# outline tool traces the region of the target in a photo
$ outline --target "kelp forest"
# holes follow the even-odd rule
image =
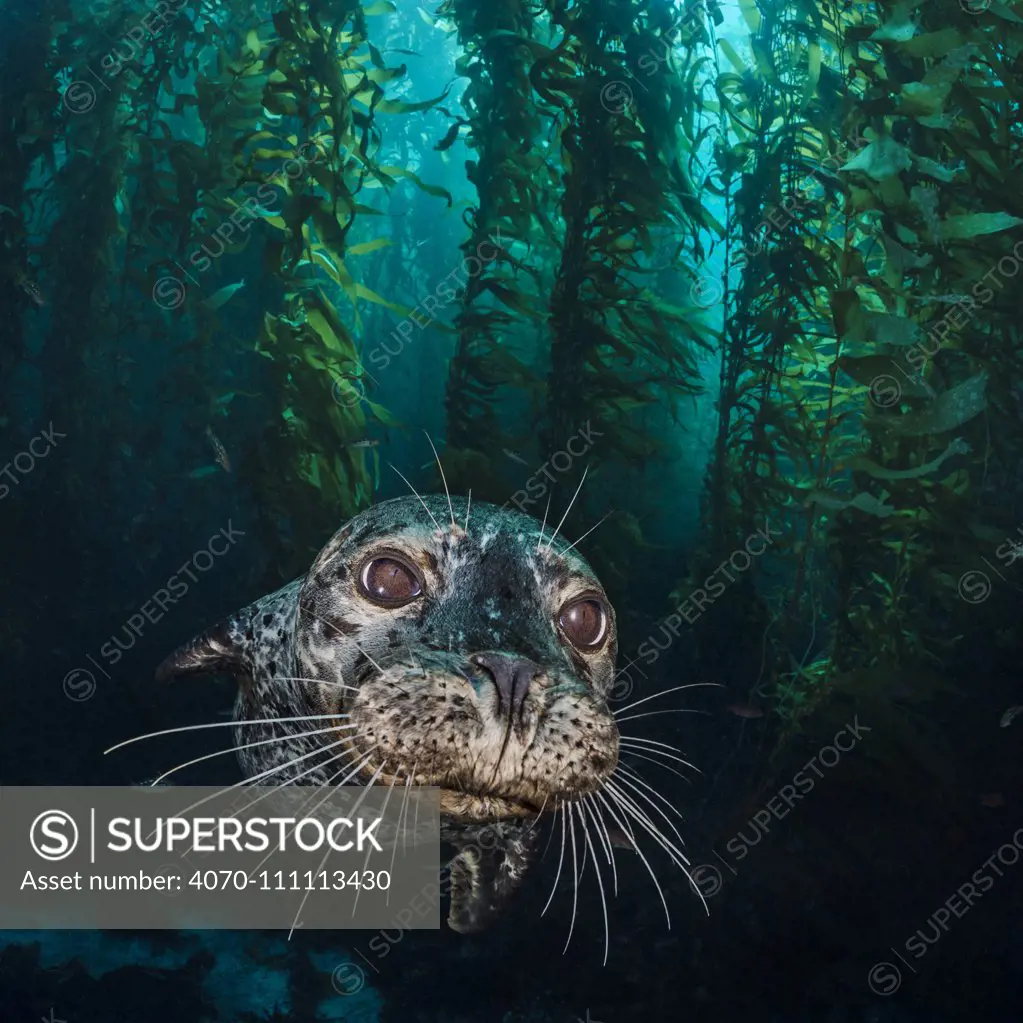
[[[741,828],[816,750],[856,719],[864,734],[802,838],[829,873],[809,882],[781,837],[756,869],[762,884],[819,907],[876,852],[861,828],[837,829],[822,807],[880,805],[874,824],[921,854],[951,834],[974,835],[978,800],[991,820],[997,757],[1018,748],[1023,535],[1023,7],[1005,0],[164,0],[0,0],[0,425],[7,606],[0,625],[18,729],[118,736],[125,709],[155,730],[163,700],[226,707],[223,691],[154,692],[152,667],[205,621],[301,575],[340,524],[379,501],[411,493],[457,494],[527,512],[577,542],[615,603],[620,641],[612,701],[651,712],[643,761],[687,776],[663,782],[697,863]],[[238,542],[158,621],[118,634],[119,624],[221,527],[240,530]],[[74,748],[61,769],[27,738],[10,745],[9,781],[40,784],[73,770],[104,784],[125,783],[123,764]],[[114,635],[121,662],[81,703],[66,680]],[[699,964],[697,1019],[726,984],[689,944],[678,962]],[[414,1002],[411,991],[384,997],[411,1019]],[[624,932],[655,938],[637,909]],[[590,1013],[578,992],[567,1020]],[[917,821],[901,840],[894,829],[910,813]],[[902,936],[878,932],[877,953]]]

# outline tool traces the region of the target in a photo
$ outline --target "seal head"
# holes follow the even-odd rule
[[[457,846],[479,826],[505,821],[505,860],[490,873],[520,876],[529,854],[528,819],[599,791],[618,766],[619,736],[606,700],[614,674],[617,641],[614,611],[593,571],[579,554],[529,516],[484,504],[415,497],[387,501],[356,516],[328,542],[304,577],[248,607],[175,652],[158,670],[158,678],[203,671],[230,671],[241,681],[236,716],[248,722],[266,720],[267,736],[288,733],[288,740],[241,751],[243,770],[276,785],[302,776],[304,783],[327,784],[356,767],[346,781],[369,779],[440,787],[445,835]],[[322,721],[281,723],[282,718],[333,714],[346,715],[344,728],[324,731]],[[478,897],[495,909],[493,889],[461,900],[469,905]],[[484,914],[470,913],[460,929],[471,929]],[[246,727],[244,743],[255,738]]]

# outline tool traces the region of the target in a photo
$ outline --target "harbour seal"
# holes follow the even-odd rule
[[[517,886],[533,852],[536,819],[544,812],[599,792],[618,767],[619,732],[606,700],[613,680],[617,641],[615,613],[595,574],[578,551],[533,517],[493,505],[419,495],[384,502],[358,514],[328,541],[306,575],[237,612],[178,649],[157,668],[157,681],[195,673],[226,672],[238,680],[235,720],[255,723],[237,730],[239,745],[284,734],[287,741],[264,743],[238,752],[244,773],[251,778],[266,776],[266,784],[327,784],[337,777],[338,750],[351,754],[346,765],[363,765],[349,782],[364,781],[382,767],[381,781],[440,787],[443,837],[455,846],[449,925],[462,932],[481,928]],[[286,720],[334,713],[347,715],[347,730],[324,731],[324,723]],[[481,827],[498,830],[487,853],[473,842]]]

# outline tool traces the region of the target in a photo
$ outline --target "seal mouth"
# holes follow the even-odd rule
[[[497,795],[475,793],[441,787],[440,792],[440,808],[443,815],[456,819],[474,821],[540,817],[543,808],[522,800]]]

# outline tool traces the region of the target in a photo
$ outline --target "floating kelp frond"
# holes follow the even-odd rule
[[[951,430],[972,419],[987,407],[986,390],[987,374],[984,370],[940,395],[926,409],[898,417],[886,417],[873,420],[892,433],[902,436],[921,436]]]
[[[866,492],[860,492],[848,501],[826,490],[814,490],[807,496],[806,505],[815,504],[833,510],[843,510],[847,508],[852,508],[880,518],[885,518],[897,511],[894,507],[885,503],[884,497],[878,498]]]
[[[942,453],[930,461],[916,468],[902,469],[892,469],[878,464],[865,457],[855,457],[848,464],[849,468],[867,473],[875,478],[890,480],[918,478],[936,471],[949,458],[957,454],[964,454],[970,451],[969,445],[961,438],[955,438]]]

